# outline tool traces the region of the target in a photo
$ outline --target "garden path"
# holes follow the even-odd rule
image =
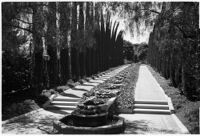
[[[146,65],[141,65],[139,71],[139,75],[135,90],[135,101],[134,105],[133,114],[123,114],[125,113],[118,115],[125,118],[127,126],[125,132],[127,134],[174,134],[189,133],[187,129],[176,116],[173,112],[174,112],[172,104],[169,97],[164,93],[164,91],[157,82],[151,73],[148,69]]]

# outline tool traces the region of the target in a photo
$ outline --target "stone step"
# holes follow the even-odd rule
[[[143,109],[162,109],[169,110],[169,106],[168,105],[164,105],[150,104],[134,104],[134,108]]]
[[[154,109],[143,109],[135,108],[137,109],[133,109],[134,114],[135,113],[146,114],[171,114],[170,110],[166,110]]]
[[[49,107],[48,105],[46,109],[51,110],[51,109],[54,110],[73,110],[77,107],[76,106],[72,106],[60,105],[49,105]]]
[[[72,106],[76,106],[78,103],[78,101],[54,101],[50,104],[53,105],[61,105]]]
[[[151,104],[164,105],[168,105],[168,101],[166,100],[167,101],[159,100],[135,100],[134,103],[137,104]]]
[[[48,109],[48,111],[50,111],[54,113],[63,114],[63,115],[70,114],[74,111],[72,110],[62,110],[52,109]]]
[[[55,98],[54,97],[54,101],[65,101],[76,102],[80,101],[80,98],[75,98],[69,97],[59,96]]]

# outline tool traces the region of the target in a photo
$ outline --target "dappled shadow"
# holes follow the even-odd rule
[[[46,110],[57,114],[61,114],[65,115],[70,114],[69,112],[61,110],[48,110],[48,109]]]
[[[28,115],[30,116],[25,116],[22,118],[17,119],[7,124],[2,125],[2,127],[5,129],[2,131],[7,132],[12,132],[16,134],[42,134],[51,133],[53,129],[53,121],[61,118],[63,116],[57,117],[56,117],[53,115],[46,115],[42,113],[40,114],[36,113],[38,114]],[[39,129],[42,128],[44,129]]]
[[[154,126],[147,121],[145,120],[137,120],[135,121],[126,121],[126,125],[125,134],[174,134],[178,133],[177,131],[173,130],[163,129],[159,128],[155,128],[155,126]]]
[[[55,134],[55,132],[53,130],[53,122],[60,119],[66,115],[68,115],[67,114],[57,117],[52,114],[46,115],[43,113],[39,114],[37,114],[26,117],[21,118],[9,123],[10,124],[5,124],[4,123],[3,128],[7,129],[7,132],[15,130],[17,132],[14,134]],[[125,130],[124,134],[177,134],[178,132],[179,131],[165,129],[157,128],[153,125],[148,122],[149,121],[143,120],[137,120],[135,121],[126,121]]]
[[[99,81],[93,82],[95,81],[90,81],[87,83],[103,83],[101,82],[97,82]]]
[[[88,91],[88,90],[80,88],[72,88],[73,91]]]
[[[107,81],[109,78],[107,78],[103,79],[105,78],[101,79],[103,78],[97,80]]]
[[[91,86],[92,87],[96,85],[91,85],[83,84],[80,86]]]
[[[78,98],[82,98],[78,96],[73,94],[63,92],[59,94],[63,96]]]
[[[152,128],[151,131],[152,133],[163,134],[182,134],[179,132],[174,130],[160,129],[156,128]]]
[[[99,78],[97,79],[108,79],[112,77],[110,76],[103,76]]]
[[[97,79],[106,78],[110,78],[110,76],[103,76],[96,78]]]
[[[68,107],[70,106],[66,107],[62,108],[62,107],[55,105],[52,105],[46,109],[50,109],[50,111],[53,110],[51,111],[56,110],[74,110],[74,107]],[[54,113],[56,113],[55,111]],[[66,113],[68,113],[67,111]],[[58,113],[59,113],[59,112],[58,111]]]
[[[147,131],[148,123],[148,122],[144,120],[139,120],[141,121],[134,121],[132,122],[126,121],[126,126],[125,133],[128,134],[138,134],[138,131]]]

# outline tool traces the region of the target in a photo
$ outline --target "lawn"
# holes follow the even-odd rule
[[[177,116],[192,134],[199,134],[199,113],[200,101],[194,101],[194,102],[189,100],[183,95],[180,94],[180,90],[179,89],[172,86],[170,80],[168,80],[163,77],[151,67],[149,65],[148,67],[149,69],[155,78],[168,96],[171,97],[173,104],[173,105],[175,109],[175,113]]]

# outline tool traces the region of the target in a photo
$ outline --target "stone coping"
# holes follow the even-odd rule
[[[178,118],[175,114],[171,114],[171,115],[178,126],[181,130],[183,134],[190,134],[190,132],[188,130]]]
[[[122,133],[125,129],[125,127],[124,118],[117,116],[115,116],[113,117],[119,120],[114,124],[110,124],[97,127],[82,127],[78,126],[80,127],[66,125],[60,121],[59,120],[55,121],[54,121],[53,125],[54,129],[56,129],[57,130],[59,134],[109,134]]]
[[[54,94],[50,96],[49,100],[42,105],[42,107],[45,109],[49,104],[50,106],[50,104],[54,99],[55,98],[59,95],[58,94]]]

